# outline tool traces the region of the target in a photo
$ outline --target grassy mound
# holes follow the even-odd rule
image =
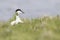
[[[48,15],[47,17],[38,18],[29,20],[30,19],[23,19],[24,23],[20,24],[22,23],[12,26],[11,26],[9,21],[5,23],[3,22],[4,23],[0,22],[0,40],[60,40],[60,16],[52,17],[51,19]]]

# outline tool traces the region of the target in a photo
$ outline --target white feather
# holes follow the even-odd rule
[[[10,23],[12,24],[10,25],[14,25],[19,23],[23,23],[23,21],[19,18],[18,14],[19,16],[19,14],[23,12],[19,11],[17,11],[18,15],[17,15],[16,14],[16,19]]]

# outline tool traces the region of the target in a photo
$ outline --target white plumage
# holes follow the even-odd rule
[[[11,25],[13,25],[17,22],[15,21],[13,21],[12,20]]]
[[[20,15],[19,14],[23,12],[19,9],[17,9],[16,12],[17,13],[16,18],[15,20],[11,22],[11,25],[14,25],[19,23],[23,23],[23,22],[20,18],[18,15]]]
[[[19,23],[23,23],[23,21],[18,17],[20,16],[16,16],[16,20],[12,21],[11,24],[12,25],[18,24]]]

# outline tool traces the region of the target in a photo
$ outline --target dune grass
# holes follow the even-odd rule
[[[48,16],[47,17],[39,18],[28,20],[30,19],[23,19],[24,23],[22,23],[12,26],[10,25],[10,21],[3,23],[5,22],[1,23],[3,22],[0,22],[0,40],[60,40],[60,16],[58,16],[51,18]]]

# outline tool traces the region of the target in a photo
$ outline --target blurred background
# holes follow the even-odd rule
[[[44,15],[54,16],[58,14],[60,14],[60,0],[0,0],[0,19],[1,21],[4,20],[6,21],[12,17],[15,12],[16,9],[18,8],[22,9],[25,13],[26,14],[21,14],[19,15],[23,18],[36,18],[40,17]]]
[[[60,0],[0,0],[0,40],[60,40]],[[20,14],[20,16],[22,20],[24,23],[17,24],[13,26],[9,24],[13,21],[15,21],[13,19],[15,18],[11,17],[15,14],[15,10],[18,8],[19,8],[23,11],[24,11],[25,14]],[[53,16],[55,17],[52,17]],[[29,20],[30,19],[32,20]]]

